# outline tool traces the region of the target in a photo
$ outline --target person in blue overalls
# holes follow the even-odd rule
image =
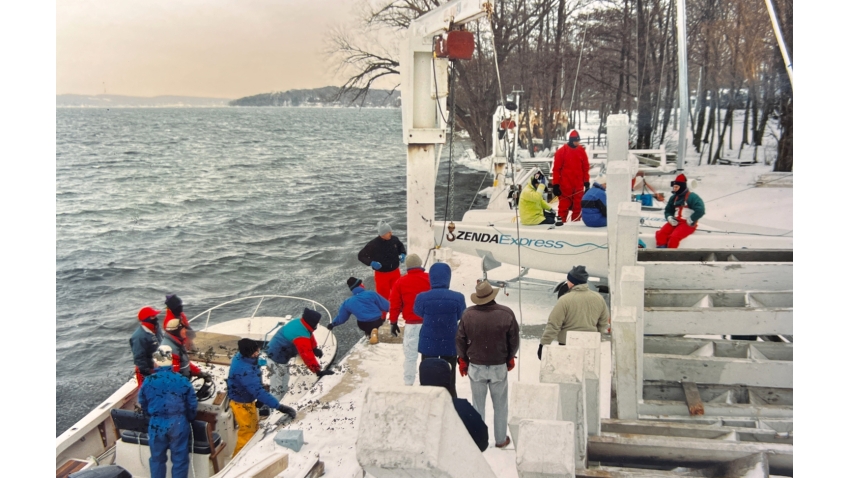
[[[191,424],[195,417],[198,403],[194,389],[186,377],[173,371],[171,364],[171,358],[166,356],[170,347],[162,346],[157,354],[159,358],[154,372],[144,380],[139,393],[139,403],[145,413],[150,415],[148,437],[151,455],[149,462],[152,478],[165,478],[169,449],[171,453],[172,468],[171,473],[172,478],[188,478]]]

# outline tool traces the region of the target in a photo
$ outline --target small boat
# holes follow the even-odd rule
[[[194,378],[192,383],[198,397],[198,411],[193,425],[193,441],[190,474],[193,478],[208,478],[226,471],[234,461],[251,452],[252,447],[269,431],[288,421],[288,417],[274,409],[261,418],[261,429],[236,457],[231,458],[236,441],[236,428],[226,391],[226,383],[231,359],[236,352],[238,339],[251,338],[263,348],[279,328],[294,318],[292,314],[260,315],[259,311],[286,310],[298,315],[303,307],[292,307],[293,302],[305,302],[326,317],[332,317],[327,308],[313,300],[293,296],[263,295],[240,298],[222,303],[195,316],[190,321],[197,330],[190,353],[191,360],[213,376],[212,382],[206,384],[201,378]],[[138,386],[134,376],[97,407],[56,439],[56,456],[57,478],[98,466],[98,477],[114,476],[102,465],[117,465],[115,477],[121,476],[122,468],[135,477],[150,477],[149,461],[150,453],[147,438],[147,419],[137,407]],[[320,378],[308,370],[299,356],[289,361],[289,388],[281,402],[293,406],[315,386]],[[337,342],[333,334],[320,324],[313,334],[324,356],[317,358],[324,369],[336,358]],[[269,383],[269,370],[264,369],[263,384]]]

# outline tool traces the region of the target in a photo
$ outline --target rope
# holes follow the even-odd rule
[[[755,185],[738,191],[716,198],[704,202],[710,202],[730,196],[747,190],[757,188]],[[761,184],[768,184],[791,176],[794,174],[787,174],[789,175],[782,176],[772,180],[765,182]]]

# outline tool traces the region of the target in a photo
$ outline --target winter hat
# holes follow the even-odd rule
[[[417,254],[413,253],[408,255],[405,260],[405,265],[407,269],[416,268],[422,268],[422,260]]]
[[[175,294],[170,295],[166,295],[165,305],[171,310],[174,315],[180,315],[183,311],[183,305],[182,300]]]
[[[451,367],[448,362],[440,358],[428,358],[421,361],[419,368],[420,380],[420,385],[425,386],[437,386],[445,388],[448,390],[451,384]]]
[[[314,331],[318,325],[321,318],[321,314],[313,309],[305,308],[302,314],[302,318]]]
[[[576,142],[580,142],[581,140],[580,136],[577,130],[572,130],[569,135],[569,142],[571,143]]]
[[[586,284],[589,276],[586,271],[585,266],[581,265],[573,267],[567,275],[567,280],[574,285]]]
[[[606,175],[602,174],[595,179],[595,182],[601,185],[607,185],[607,179]]]
[[[476,285],[475,292],[470,295],[470,300],[477,305],[482,305],[490,302],[494,300],[498,294],[500,288],[493,288],[487,280],[484,280]]]
[[[685,175],[683,174],[679,174],[674,181],[671,182],[671,187],[675,185],[679,185],[680,189],[679,190],[680,193],[686,189],[687,189],[687,179]]]
[[[347,284],[350,290],[353,291],[354,289],[362,284],[362,280],[359,279],[354,277],[349,277],[348,281],[347,279]]]
[[[154,318],[162,312],[149,306],[145,306],[138,313],[138,320],[143,321]]]
[[[181,322],[179,318],[170,318],[164,325],[165,330],[169,332],[177,332],[181,326]]]
[[[391,225],[382,221],[380,223],[379,221],[377,228],[379,237],[380,236],[382,236],[392,231]]]
[[[251,339],[247,338],[242,338],[237,343],[238,349],[240,353],[243,357],[251,357],[255,352],[259,350],[259,347],[255,341]]]

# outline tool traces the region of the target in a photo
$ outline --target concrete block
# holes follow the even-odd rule
[[[567,336],[567,347],[577,347],[584,350],[584,371],[586,395],[588,435],[599,435],[601,428],[600,402],[601,398],[600,380],[601,372],[601,334],[597,332],[586,332],[568,331]]]
[[[520,478],[575,477],[576,469],[576,462],[574,454],[575,446],[575,428],[574,423],[563,421],[525,419],[520,421],[516,452],[517,473]]]
[[[560,399],[560,387],[556,384],[538,383],[516,382],[510,387],[509,412],[508,425],[515,444],[519,439],[519,422],[524,419],[553,420],[561,420]]]
[[[366,393],[356,441],[356,458],[361,467],[376,478],[411,476],[426,478],[468,477],[495,478],[492,469],[469,435],[454,408],[449,394],[445,389],[437,387],[370,387]]]
[[[576,447],[575,460],[577,468],[585,468],[587,459],[587,405],[585,381],[584,349],[576,347],[560,346],[544,346],[539,382],[544,383],[558,383],[560,390],[560,403],[562,419],[575,423],[575,443]]]
[[[277,433],[274,439],[275,443],[283,447],[291,449],[296,452],[299,452],[304,443],[303,430],[290,430],[286,429]]]
[[[637,336],[636,311],[635,307],[624,307],[614,306],[612,316],[612,327],[613,355],[615,359],[615,379],[617,394],[617,405],[618,419],[638,419],[638,394],[642,394],[642,377],[639,378],[639,364],[643,359],[638,353]]]

